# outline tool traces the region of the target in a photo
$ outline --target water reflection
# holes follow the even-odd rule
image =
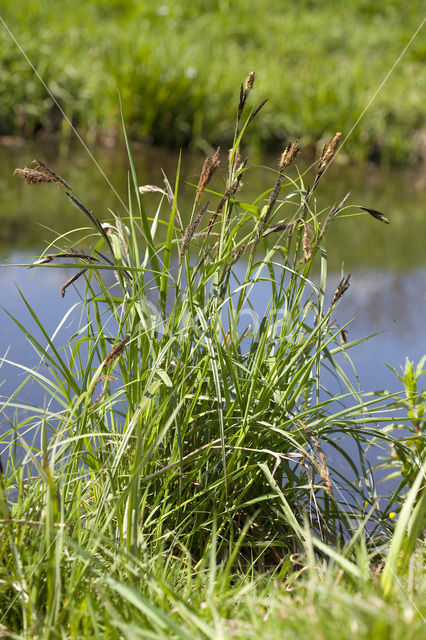
[[[425,192],[415,188],[419,184],[418,173],[398,170],[380,170],[373,166],[356,167],[335,165],[322,182],[317,201],[318,210],[341,198],[348,190],[352,192],[350,203],[370,206],[384,212],[392,224],[384,225],[365,214],[343,219],[343,214],[329,230],[326,242],[329,259],[329,278],[330,294],[344,272],[352,271],[351,286],[338,310],[340,323],[353,319],[349,328],[350,340],[381,331],[379,336],[356,348],[353,355],[364,389],[395,387],[396,381],[383,362],[398,366],[404,362],[406,355],[417,361],[426,351],[423,326],[426,315],[426,253],[424,249],[424,228]],[[115,189],[115,194],[84,151],[79,148],[60,155],[57,148],[30,145],[24,148],[0,149],[0,250],[3,262],[10,260],[17,252],[32,256],[39,254],[60,233],[67,233],[77,226],[86,227],[86,220],[67,200],[56,185],[27,186],[12,175],[15,167],[28,166],[33,156],[43,160],[65,178],[100,218],[111,219],[110,209],[121,216],[127,215],[120,199],[127,203],[128,162],[124,149],[94,151],[96,158]],[[77,295],[70,288],[64,301],[59,294],[60,287],[69,276],[56,269],[31,271],[2,268],[0,279],[4,307],[20,319],[28,315],[16,289],[16,284],[26,292],[42,321],[52,330]],[[150,148],[135,150],[135,163],[140,183],[162,185],[164,171],[173,185],[178,156]],[[182,168],[180,213],[186,221],[191,212],[194,189],[187,182],[197,182],[203,157],[187,153],[183,157]],[[0,336],[3,354],[10,345],[10,358],[31,365],[34,355],[10,319],[3,317]],[[273,185],[275,174],[253,165],[245,177],[240,199],[250,202]],[[1,392],[5,395],[17,385],[10,371]],[[159,195],[149,195],[146,201],[150,214],[154,215]],[[223,191],[225,168],[216,177],[212,188]],[[274,166],[276,159],[271,157],[267,163]],[[294,167],[291,176],[298,176]]]

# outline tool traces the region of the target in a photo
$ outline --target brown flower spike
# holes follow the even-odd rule
[[[217,147],[216,151],[212,158],[207,157],[204,162],[200,176],[197,188],[196,195],[196,200],[197,202],[205,188],[218,167],[220,163],[219,155],[220,151],[220,147]]]
[[[120,357],[124,350],[125,345],[129,339],[127,335],[123,340],[113,346],[110,351],[107,355],[104,361],[103,366],[104,367],[118,359]]]
[[[316,178],[316,183],[333,159],[337,151],[340,142],[341,136],[341,132],[337,132],[329,144],[324,146],[321,154],[317,171]]]
[[[240,94],[240,98],[238,110],[238,120],[240,120],[243,110],[249,94],[253,88],[255,77],[255,72],[253,71],[248,74],[245,85],[241,84]]]
[[[298,141],[296,141],[288,144],[281,157],[279,165],[279,171],[281,172],[287,167],[291,164],[296,157],[300,149],[300,145]]]
[[[33,164],[37,167],[33,169],[25,167],[23,169],[17,168],[15,169],[14,173],[24,180],[29,185],[48,183],[53,182],[67,186],[65,182],[52,170],[48,166],[42,162],[37,160],[33,160]]]
[[[39,184],[52,182],[56,182],[52,177],[39,171],[25,167],[23,169],[17,168],[14,171],[14,175],[17,175],[25,181],[29,185]]]
[[[340,299],[349,287],[351,274],[350,271],[347,276],[342,278],[338,285],[331,302],[330,304],[330,308]]]

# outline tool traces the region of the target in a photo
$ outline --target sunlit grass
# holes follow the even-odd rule
[[[242,77],[251,66],[259,73],[259,94],[271,97],[267,115],[253,126],[248,138],[255,146],[277,146],[297,135],[305,146],[321,145],[338,129],[347,135],[424,18],[422,3],[418,0],[407,1],[403,13],[397,0],[369,3],[359,0],[350,3],[270,0],[252,0],[249,9],[243,0],[210,3],[169,1],[163,4],[144,2],[64,2],[59,4],[50,0],[21,3],[4,0],[1,15],[70,120],[84,132],[100,132],[109,139],[118,138],[120,114],[117,105],[117,88],[122,93],[132,137],[170,146],[193,144],[206,150],[210,141],[231,145],[234,119],[235,77]],[[374,104],[357,125],[344,152],[355,158],[397,163],[416,160],[424,126],[422,83],[424,76],[424,50],[420,33],[374,100]],[[59,111],[4,27],[0,24],[0,54],[3,61],[0,133],[31,136],[39,131],[72,133]]]
[[[290,173],[299,145],[288,145],[271,174],[271,187],[252,204],[240,200],[240,183],[246,176],[246,162],[240,156],[239,143],[254,119],[250,75],[240,98],[232,152],[207,158],[195,190],[191,224],[183,226],[179,200],[180,168],[160,186],[139,185],[124,126],[130,165],[128,208],[104,227],[62,177],[38,160],[33,169],[17,171],[34,188],[63,189],[79,215],[85,214],[91,226],[83,232],[84,250],[76,249],[73,233],[57,240],[61,250],[49,250],[34,263],[38,270],[67,265],[75,274],[61,290],[76,286],[82,299],[65,315],[53,337],[47,333],[30,304],[24,299],[39,334],[14,320],[40,355],[40,367],[22,369],[28,374],[15,395],[3,400],[2,413],[10,426],[2,437],[5,469],[0,488],[2,566],[0,576],[1,623],[14,637],[247,638],[266,630],[270,638],[279,637],[289,618],[300,637],[329,637],[329,630],[341,625],[349,632],[386,638],[392,623],[397,631],[420,628],[421,616],[414,602],[425,603],[416,563],[422,563],[421,548],[412,556],[425,518],[424,469],[413,460],[414,480],[406,474],[401,484],[395,535],[390,503],[380,503],[365,445],[396,443],[391,432],[402,403],[400,397],[364,393],[350,382],[350,351],[358,342],[349,343],[334,316],[351,280],[345,274],[330,300],[325,298],[328,256],[322,241],[341,210],[351,211],[347,194],[326,211],[318,211],[315,197],[340,141],[336,133],[309,174]],[[229,165],[224,193],[212,191],[210,180],[220,160]],[[47,400],[38,408],[25,403],[25,384],[34,380]],[[254,301],[260,286],[269,293],[263,317],[257,317]],[[61,330],[74,315],[77,327],[68,342],[61,344]],[[337,469],[338,455],[349,464],[347,476]],[[320,281],[310,278],[315,260],[319,262]],[[324,387],[324,372],[333,374],[334,387]],[[355,443],[356,459],[344,449],[349,440]],[[330,598],[336,605],[329,616]],[[399,446],[410,457],[410,447]],[[159,240],[158,227],[166,229]]]

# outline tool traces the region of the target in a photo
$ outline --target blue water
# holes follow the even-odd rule
[[[344,258],[352,273],[351,283],[335,313],[340,326],[349,321],[348,342],[373,334],[379,334],[355,347],[350,352],[358,377],[359,386],[364,392],[383,389],[396,392],[401,390],[401,384],[385,363],[399,370],[407,357],[416,363],[426,352],[425,324],[426,316],[426,263],[423,250],[424,222],[419,195],[413,196],[404,182],[399,185],[387,175],[382,184],[369,169],[351,199],[384,210],[393,223],[389,227],[365,218],[348,219],[331,231],[329,255],[338,254],[333,264],[337,266]],[[18,287],[27,299],[49,335],[53,334],[68,309],[80,300],[76,290],[70,286],[64,299],[60,295],[61,286],[72,274],[59,269],[26,269],[13,267],[0,268],[1,305],[22,323],[45,346],[46,342],[19,294]],[[13,193],[4,188],[6,207],[14,206],[13,224],[19,233],[32,229],[30,257],[19,257],[16,253],[28,245],[21,235],[22,245],[2,246],[3,262],[29,262],[44,249],[36,234],[47,235],[37,227],[37,221],[57,229],[63,221],[68,225],[61,232],[87,221],[74,218],[75,212],[65,222],[65,206],[58,192],[51,201],[50,191],[35,191],[13,178]],[[39,365],[42,373],[46,371],[33,347],[7,314],[0,311],[0,355],[30,368]],[[3,400],[9,398],[28,373],[4,362],[0,369],[0,395]],[[47,400],[38,384],[26,385],[20,397],[23,401],[42,407]],[[262,317],[269,300],[269,288],[257,286],[254,302],[256,313]],[[75,164],[72,184],[84,178],[82,193],[86,194],[92,187],[92,176]],[[70,320],[62,329],[56,340],[56,345],[66,344],[77,325]],[[107,210],[104,199],[105,185],[98,187],[99,194],[88,199],[97,211]],[[328,274],[327,300],[330,300],[342,274],[335,271]],[[0,435],[8,430],[13,411],[10,406],[1,414]],[[338,460],[334,451],[329,447],[325,450],[335,466],[348,476],[348,469],[343,460]],[[150,176],[148,168],[141,183],[161,184],[161,174]],[[28,159],[12,158],[7,175],[12,176],[14,166],[25,165]],[[338,181],[339,197],[331,193],[331,200],[340,198],[350,188]],[[355,459],[356,450],[345,440],[344,445]],[[377,457],[377,451],[373,451],[370,458],[373,465]],[[388,194],[389,201],[380,202],[381,194]],[[191,181],[196,181],[198,173],[189,173]],[[43,218],[50,206],[52,218]],[[66,176],[67,166],[63,169],[59,165],[59,172]],[[413,202],[417,203],[413,211],[407,207]],[[38,201],[39,194],[48,199]],[[37,152],[30,156],[45,157]],[[325,377],[326,386],[333,383]],[[0,454],[7,454],[0,446]]]

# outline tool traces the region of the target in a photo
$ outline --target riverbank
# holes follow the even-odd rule
[[[336,249],[330,232],[351,219],[368,228],[392,229],[387,213],[378,212],[376,202],[350,202],[350,192],[325,205],[319,193],[332,175],[342,133],[334,133],[313,165],[301,171],[296,165],[299,142],[288,144],[270,169],[241,160],[242,135],[252,123],[250,76],[240,97],[232,153],[217,149],[188,182],[179,155],[172,176],[147,184],[138,174],[125,126],[123,132],[129,162],[127,195],[117,216],[111,209],[107,225],[90,206],[93,168],[51,164],[48,159],[28,160],[13,173],[35,208],[35,192],[61,196],[55,212],[74,208],[73,227],[57,235],[44,228],[45,251],[30,266],[34,279],[40,279],[64,305],[57,323],[47,295],[34,304],[21,287],[19,294],[28,316],[22,323],[12,310],[5,311],[32,347],[32,359],[14,361],[9,349],[1,360],[3,376],[13,367],[21,374],[17,389],[0,397],[5,432],[0,433],[0,516],[2,524],[0,578],[0,636],[18,638],[205,639],[266,637],[407,639],[418,636],[424,622],[424,543],[422,536],[426,509],[424,439],[425,392],[421,386],[426,356],[394,370],[398,388],[362,389],[353,354],[365,337],[354,335],[342,312],[357,274],[346,265],[335,278],[328,258]],[[255,195],[257,170],[265,171],[270,179]],[[46,275],[68,271],[57,287]],[[192,191],[192,206],[180,197],[183,185]],[[87,191],[73,173],[73,167],[87,179]],[[30,395],[36,386],[41,400],[33,402]],[[14,267],[29,267],[27,259]]]
[[[424,154],[424,104],[421,90],[425,55],[420,36],[415,38],[361,120],[350,132],[423,19],[419,0],[411,0],[402,12],[399,1],[389,0],[373,6],[360,0],[352,2],[294,3],[272,0],[251,2],[249,12],[244,1],[210,3],[211,7],[202,2],[133,3],[120,0],[108,4],[97,2],[14,2],[7,0],[2,5],[2,18],[66,115],[84,134],[115,144],[120,132],[118,90],[121,94],[131,136],[143,141],[172,147],[189,145],[207,150],[207,141],[230,146],[234,130],[236,79],[244,79],[251,68],[257,73],[255,98],[269,96],[262,119],[254,123],[246,140],[253,146],[264,149],[279,146],[290,138],[300,138],[303,148],[321,146],[337,129],[350,136],[344,150],[351,158],[396,164],[418,161]],[[4,26],[0,25],[0,55],[2,59],[0,109],[0,135],[33,136],[70,135],[67,122]]]

